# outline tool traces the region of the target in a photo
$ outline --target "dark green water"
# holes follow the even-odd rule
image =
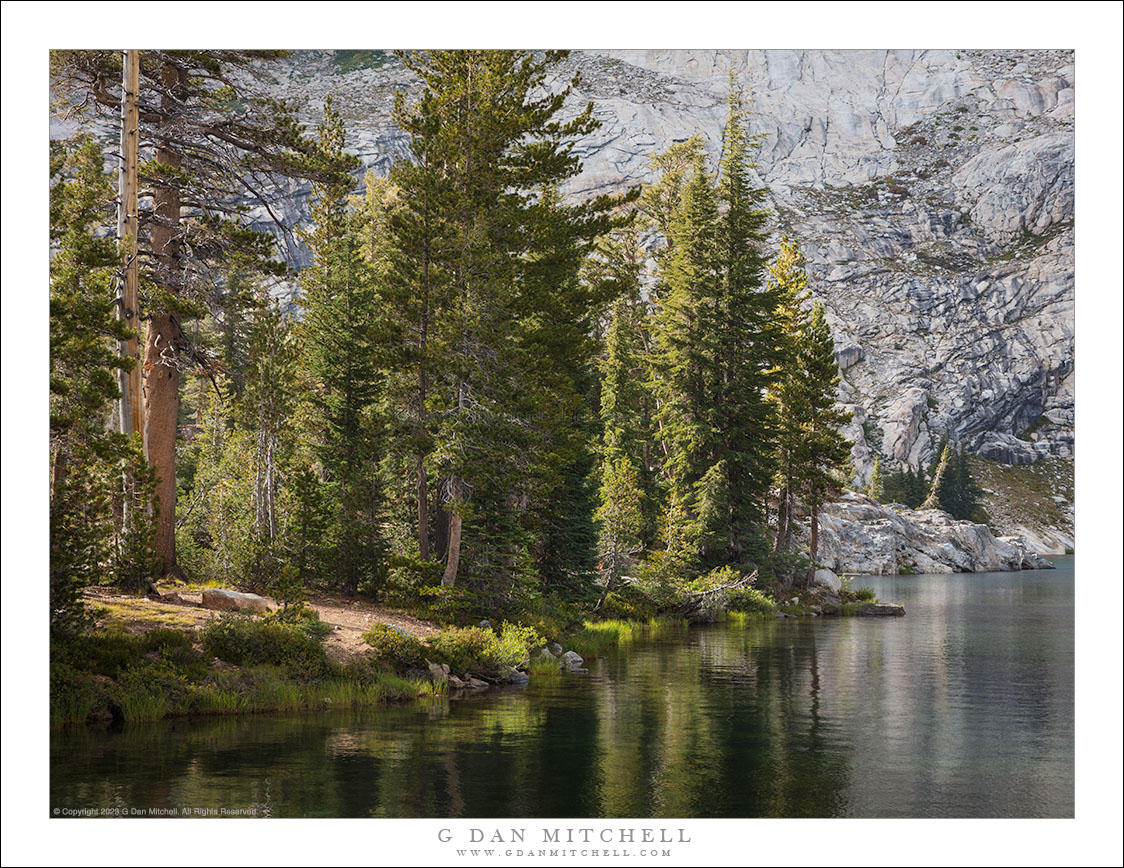
[[[905,604],[906,619],[808,619],[667,632],[590,664],[590,674],[538,680],[525,688],[504,688],[462,700],[350,713],[244,717],[168,723],[116,732],[84,731],[55,735],[51,745],[51,808],[133,809],[253,809],[257,816],[394,817],[1072,817],[1074,812],[1073,565],[1066,557],[1055,571],[862,579],[884,600]]]

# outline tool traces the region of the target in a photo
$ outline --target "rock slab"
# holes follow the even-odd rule
[[[905,615],[905,611],[902,605],[875,603],[867,603],[860,607],[856,614],[860,616],[890,616],[901,617]]]
[[[241,611],[257,613],[266,613],[270,610],[264,598],[256,594],[239,592],[222,589],[205,589],[202,594],[202,604],[204,608],[227,611]]]

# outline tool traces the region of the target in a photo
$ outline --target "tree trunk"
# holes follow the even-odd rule
[[[68,478],[69,468],[69,453],[67,448],[60,446],[56,453],[52,474],[51,503],[51,509],[52,515],[60,500],[60,496]]]
[[[178,420],[180,376],[176,356],[177,330],[169,313],[159,312],[151,317],[147,329],[144,367],[144,439],[146,458],[157,474],[156,494],[159,500],[154,546],[163,574],[179,575],[175,547],[176,489],[175,444]],[[181,202],[178,188],[173,184],[154,183],[154,219],[150,232],[151,250],[157,262],[157,279],[168,284],[167,289],[175,292],[175,282],[179,277],[180,242],[179,231]],[[166,91],[162,98],[163,105],[171,110],[185,81],[185,72],[167,64],[162,72],[162,83]],[[161,141],[154,150],[157,162],[178,168],[182,165],[181,154]]]
[[[175,546],[176,478],[175,443],[179,401],[179,371],[175,364],[161,364],[161,350],[169,347],[175,334],[170,315],[162,314],[152,318],[148,325],[146,340],[144,391],[144,438],[147,460],[157,474],[156,492],[158,505],[154,546],[159,563],[164,574],[178,575]]]
[[[463,520],[460,512],[458,508],[449,513],[448,552],[445,569],[442,579],[442,586],[451,587],[455,585],[459,564],[462,526]],[[454,491],[459,499],[460,487],[459,480],[453,480]]]
[[[809,553],[811,562],[809,577],[809,585],[811,585],[816,568],[816,560],[818,549],[818,505],[814,499],[811,509]]]
[[[433,530],[434,542],[433,550],[439,557],[443,557],[447,551],[448,547],[449,531],[449,512],[439,504],[435,504],[436,511],[434,517],[434,526]]]
[[[424,456],[419,455],[417,459],[417,506],[418,528],[419,556],[422,561],[428,561],[430,557],[429,540],[428,495],[427,477],[424,460]]]
[[[791,487],[787,484],[782,491],[781,502],[778,514],[778,525],[774,548],[774,552],[781,552],[787,546],[790,530],[792,506]]]

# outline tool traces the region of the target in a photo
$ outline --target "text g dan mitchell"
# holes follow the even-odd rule
[[[684,828],[637,828],[627,827],[601,828],[575,827],[569,828],[558,827],[530,830],[523,828],[471,828],[457,832],[448,828],[438,830],[438,840],[444,843],[457,841],[476,844],[489,843],[588,844],[593,843],[620,844],[646,844],[689,843],[691,839]],[[528,831],[532,836],[528,842]]]

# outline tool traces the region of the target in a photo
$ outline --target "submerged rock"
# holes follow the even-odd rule
[[[860,607],[856,614],[862,616],[905,616],[905,611],[903,605],[878,603],[867,603]]]

